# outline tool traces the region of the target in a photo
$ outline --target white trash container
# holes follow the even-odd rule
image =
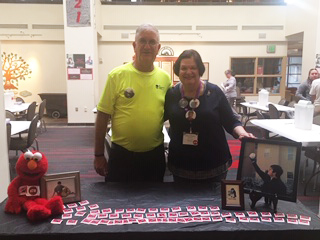
[[[269,102],[269,92],[266,90],[265,89],[261,89],[259,92],[259,97],[258,104],[262,106],[267,106]]]
[[[14,105],[14,93],[12,92],[5,92],[4,94],[5,108],[12,108]]]
[[[313,119],[314,109],[314,105],[310,102],[312,101],[300,100],[296,105],[295,103],[295,108],[294,119],[295,127],[300,129],[309,130],[312,128]]]

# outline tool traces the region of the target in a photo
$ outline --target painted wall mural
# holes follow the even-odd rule
[[[18,90],[19,81],[23,80],[27,80],[25,79],[32,77],[30,76],[32,72],[29,66],[29,65],[22,57],[12,53],[8,53],[3,52],[1,56],[2,58],[2,66],[3,76],[4,90]]]

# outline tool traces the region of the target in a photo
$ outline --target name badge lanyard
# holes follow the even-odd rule
[[[182,97],[179,102],[179,106],[184,109],[186,113],[185,114],[186,119],[189,120],[190,124],[190,128],[189,132],[192,133],[192,122],[196,117],[196,113],[194,110],[199,107],[200,103],[199,98],[201,88],[203,83],[200,81],[199,87],[198,87],[195,98],[194,98],[188,102],[188,101],[185,97],[183,86],[181,86],[180,91]]]

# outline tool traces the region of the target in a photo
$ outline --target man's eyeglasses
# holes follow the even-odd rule
[[[138,42],[139,44],[144,46],[148,44],[153,47],[157,45],[159,43],[155,40],[152,40],[148,41],[145,39],[139,39]]]

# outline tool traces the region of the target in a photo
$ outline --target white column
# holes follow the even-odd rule
[[[7,196],[7,189],[10,181],[9,162],[7,143],[7,136],[6,129],[5,116],[4,97],[4,93],[3,84],[1,84],[0,97],[0,151],[1,155],[0,160],[0,181],[1,185],[0,190],[0,202],[4,200]],[[2,80],[3,78],[2,71],[0,71],[0,79]],[[2,66],[2,59],[0,56],[0,66]],[[1,41],[0,44],[0,53],[2,53],[1,48]]]
[[[95,106],[95,89],[98,82],[98,78],[97,33],[95,15],[96,9],[95,0],[84,0],[80,1],[68,0],[63,1],[64,9],[64,27],[66,60],[68,54],[73,60],[76,66],[67,68],[66,79],[67,83],[68,119],[68,123],[93,123],[95,119],[94,114],[92,110]],[[92,63],[90,64],[86,64],[90,56]],[[86,63],[82,65],[83,60]],[[96,0],[98,5],[99,0]]]

